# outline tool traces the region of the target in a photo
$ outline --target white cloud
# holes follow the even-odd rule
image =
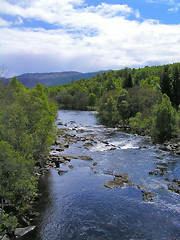
[[[12,23],[12,22],[4,20],[4,19],[0,17],[0,27],[6,27],[11,25]]]
[[[96,7],[92,6],[87,6],[83,0],[64,0],[14,1],[9,1],[1,0],[4,12],[16,17],[20,24],[26,18],[39,20],[56,25],[56,29],[52,30],[46,30],[42,28],[23,28],[17,25],[17,28],[9,28],[8,25],[1,28],[0,49],[1,55],[1,61],[13,72],[22,73],[20,72],[39,71],[43,72],[52,71],[74,70],[83,71],[93,71],[103,69],[118,69],[122,67],[136,67],[156,63],[161,64],[175,62],[179,62],[180,42],[180,25],[165,25],[161,24],[157,21],[149,20],[142,22],[135,20],[128,20],[127,16],[132,15],[140,18],[139,12],[125,5],[115,4],[117,5],[101,4]]]

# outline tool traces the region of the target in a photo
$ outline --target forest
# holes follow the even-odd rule
[[[127,68],[115,71],[104,72],[87,80],[83,79],[60,86],[47,87],[46,90],[48,97],[52,98],[58,103],[58,107],[65,109],[88,110],[97,110],[97,118],[101,123],[111,127],[118,127],[122,129],[128,129],[132,132],[153,137],[156,141],[163,142],[172,138],[178,137],[180,133],[180,64],[178,63],[159,66],[155,66],[136,69]]]
[[[137,133],[141,135],[149,135],[158,142],[162,143],[167,140],[179,138],[180,130],[180,63],[159,66],[147,67],[136,69],[127,68],[119,70],[104,72],[88,79],[81,79],[77,81],[72,81],[68,84],[49,87],[45,87],[38,83],[33,89],[25,88],[14,76],[8,85],[0,84],[0,233],[3,231],[12,231],[16,227],[18,222],[17,215],[25,212],[29,209],[29,204],[37,195],[37,188],[38,178],[35,176],[39,168],[45,164],[46,157],[48,154],[48,148],[54,142],[56,131],[54,125],[57,109],[95,110],[98,121],[103,124],[112,127],[117,127],[121,130],[128,130],[133,133]],[[14,208],[13,213],[8,208]]]
[[[0,232],[5,231],[9,233],[12,233],[18,222],[18,216],[28,210],[30,201],[37,197],[37,179],[36,174],[40,166],[43,165],[48,153],[48,147],[54,142],[54,124],[56,113],[56,107],[48,99],[43,86],[39,84],[33,89],[25,88],[22,84],[18,82],[15,76],[10,82],[8,86],[1,84],[0,87]]]

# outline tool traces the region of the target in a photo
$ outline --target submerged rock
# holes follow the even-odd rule
[[[73,169],[75,167],[72,165],[67,166],[71,169]]]
[[[168,184],[168,190],[169,190],[175,193],[180,194],[180,180],[178,178],[174,178],[172,181],[172,184]]]
[[[146,187],[142,185],[137,185],[137,189],[142,189],[146,190]]]
[[[168,168],[164,167],[157,167],[154,171],[150,171],[149,174],[150,175],[158,175],[162,176],[166,174],[167,172],[168,174]]]
[[[143,200],[148,202],[153,200],[154,196],[154,194],[150,192],[144,191],[142,191],[143,199]]]
[[[62,170],[58,170],[58,174],[60,175],[64,175],[63,174],[68,172],[69,171]]]
[[[92,147],[93,146],[92,142],[88,142],[83,145],[85,147]]]
[[[81,159],[84,160],[94,160],[89,156],[83,155],[81,156],[77,157]]]

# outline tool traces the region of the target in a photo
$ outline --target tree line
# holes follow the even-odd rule
[[[56,109],[55,105],[50,103],[48,99],[43,86],[39,84],[33,89],[25,88],[22,84],[18,82],[16,77],[13,77],[8,86],[7,86],[0,82],[0,232],[7,229],[11,230],[17,225],[17,219],[14,213],[15,212],[21,213],[26,211],[31,200],[36,197],[37,187],[37,178],[34,174],[38,171],[37,166],[42,165],[46,155],[48,147],[52,144],[54,139],[53,126],[56,114]],[[13,213],[8,210],[10,205],[14,209]]]
[[[180,100],[180,63],[176,63],[160,66],[145,67],[137,69],[133,68],[125,68],[120,70],[104,72],[87,80],[83,79],[60,86],[48,87],[46,88],[46,92],[49,97],[53,98],[57,101],[60,108],[83,110],[96,109],[98,112],[97,116],[99,121],[104,124],[113,127],[118,125],[122,127],[129,126],[134,133],[147,134],[161,142],[178,136],[180,130],[179,122],[180,114],[179,110]]]

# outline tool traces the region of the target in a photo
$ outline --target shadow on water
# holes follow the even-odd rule
[[[22,237],[16,238],[14,239],[25,240],[43,240],[40,233],[41,231],[41,223],[43,220],[44,216],[44,212],[48,210],[51,205],[52,200],[51,197],[51,186],[52,182],[51,177],[51,173],[50,171],[40,178],[38,186],[39,188],[40,199],[35,202],[33,206],[33,211],[39,213],[39,216],[36,217],[32,223],[32,225],[35,225],[36,227],[35,229]]]

